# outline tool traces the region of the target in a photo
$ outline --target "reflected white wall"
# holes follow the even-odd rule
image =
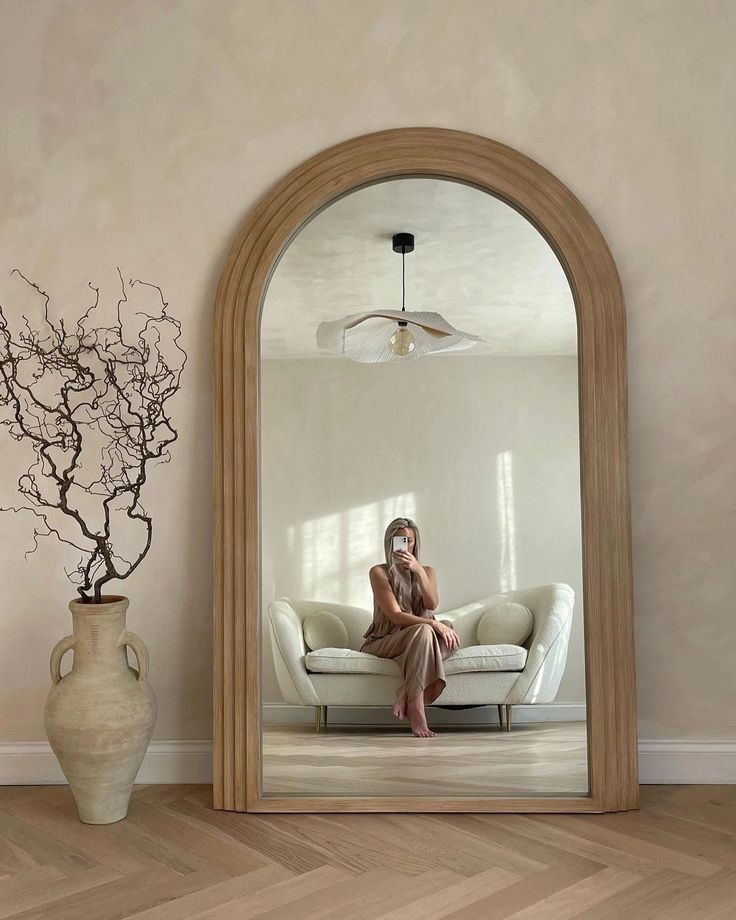
[[[301,597],[373,608],[367,570],[383,560],[383,534],[388,523],[399,515],[413,517],[420,525],[423,561],[437,568],[441,611],[499,591],[562,580],[572,585],[578,599],[560,701],[584,702],[577,381],[576,359],[568,357],[468,357],[442,356],[395,366],[358,365],[345,359],[279,359],[262,361],[261,414],[262,444],[262,598],[264,606],[275,596]],[[264,700],[280,702],[265,629]]]

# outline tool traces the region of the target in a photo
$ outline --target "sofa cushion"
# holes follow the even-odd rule
[[[385,659],[369,654],[347,648],[332,647],[321,649],[307,653],[304,658],[305,665],[308,671],[324,673],[341,673],[374,674],[393,676],[400,676],[401,672],[398,663],[392,659]]]
[[[523,670],[526,660],[527,650],[522,647],[508,644],[472,646],[456,650],[444,660],[445,675],[477,671],[512,671]],[[376,656],[346,648],[323,648],[309,653],[304,658],[307,671],[322,673],[337,673],[376,674],[390,676],[401,676],[401,671],[396,660],[380,658]]]
[[[305,642],[308,648],[312,650],[327,648],[340,648],[348,646],[348,631],[340,617],[328,611],[319,611],[306,616],[303,621],[303,633]]]
[[[457,649],[452,654],[446,658],[444,663],[446,675],[478,671],[514,671],[523,670],[527,656],[527,649],[513,644],[481,644]]]
[[[534,626],[534,617],[532,611],[524,605],[510,601],[502,601],[494,605],[484,613],[478,623],[477,630],[477,641],[479,645],[491,645],[508,644],[516,646],[520,646],[531,633]]]

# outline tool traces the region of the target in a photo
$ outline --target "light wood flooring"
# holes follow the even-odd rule
[[[736,915],[736,786],[642,786],[641,810],[601,815],[388,815],[251,815],[213,810],[210,786],[136,785],[126,819],[103,827],[79,823],[68,786],[0,786],[0,918],[31,920],[249,920],[502,920],[732,920]]]
[[[350,795],[587,795],[589,791],[587,756],[586,722],[518,722],[509,733],[494,726],[432,726],[439,732],[436,738],[419,739],[412,736],[406,722],[391,726],[328,725],[327,731],[316,733],[312,725],[265,725],[263,731],[263,794]]]

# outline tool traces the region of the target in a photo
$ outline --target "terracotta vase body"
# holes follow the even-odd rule
[[[140,637],[125,628],[125,619],[129,600],[124,597],[106,597],[100,605],[74,600],[69,605],[73,620],[73,635],[64,637],[53,649],[50,661],[52,684],[45,706],[44,721],[47,737],[72,790],[81,821],[90,824],[109,824],[126,817],[132,787],[153,732],[157,711],[155,695],[147,680],[149,659],[147,648]],[[63,678],[60,673],[62,655],[69,649],[74,649],[73,667]],[[126,648],[129,644],[138,660],[138,672],[128,665]]]

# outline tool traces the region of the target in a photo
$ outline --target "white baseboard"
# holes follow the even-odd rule
[[[556,721],[585,721],[585,703],[558,703],[527,705],[513,705],[512,724],[525,722]],[[396,720],[388,706],[328,706],[328,723],[336,725],[353,725],[357,724],[378,725],[397,725]],[[472,724],[498,726],[498,712],[495,704],[460,710],[447,710],[434,706],[430,707],[429,722],[435,725],[453,724],[457,725]],[[266,703],[264,707],[264,724],[298,723],[314,724],[314,708],[284,703]]]
[[[639,780],[641,784],[736,784],[736,740],[683,740],[639,739]],[[136,784],[208,783],[212,782],[212,741],[176,740],[165,741],[155,740],[150,743],[136,780]],[[65,784],[66,780],[47,741],[0,742],[0,785],[42,785]],[[523,707],[514,707],[514,723],[524,722]],[[465,714],[481,711],[469,710]],[[565,718],[570,719],[569,710]]]
[[[690,740],[638,739],[639,784],[736,784],[736,740]]]
[[[212,783],[212,740],[151,740],[136,778],[136,784]],[[0,742],[0,785],[42,785],[65,784],[67,781],[47,740],[21,742]]]

